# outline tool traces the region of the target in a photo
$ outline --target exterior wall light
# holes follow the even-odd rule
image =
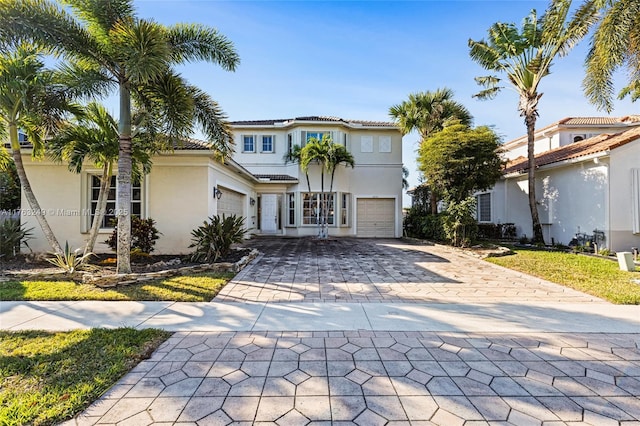
[[[214,186],[213,189],[213,197],[216,199],[220,199],[222,195],[222,192],[217,188],[219,187]]]
[[[255,205],[256,201],[254,198],[250,197],[250,205],[253,206]]]

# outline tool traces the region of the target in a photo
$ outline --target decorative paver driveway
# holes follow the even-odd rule
[[[375,330],[313,331],[178,332],[80,416],[67,423],[71,425],[107,424],[130,425],[349,425],[595,425],[640,426],[640,333],[553,333],[531,332],[490,333],[472,332],[464,325],[456,331],[383,331]],[[581,301],[587,309],[605,304],[601,300],[483,262],[444,247],[410,245],[398,240],[345,240],[331,241],[259,239],[250,243],[265,253],[227,285],[216,301],[232,302],[263,301],[266,306],[321,309],[334,301],[369,302],[436,302],[432,305],[494,301],[491,316],[497,307],[518,300],[522,305]],[[303,325],[286,323],[287,330],[299,330]],[[582,317],[566,315],[568,325]],[[416,308],[408,304],[398,308]]]
[[[263,424],[294,425],[317,424],[399,425],[403,424],[472,425],[504,424],[527,425],[638,425],[640,418],[640,335],[564,334],[483,335],[463,333],[344,332],[176,333],[148,360],[141,363],[98,402],[69,424],[190,425]]]
[[[306,238],[287,239],[277,238],[257,238],[248,244],[263,253],[262,257],[244,270],[219,293],[217,301],[300,302],[470,302],[474,303],[507,301],[511,302],[528,301],[573,302],[602,301],[597,298],[539,279],[484,262],[445,246],[412,244],[399,240],[377,240],[344,238],[324,241]]]

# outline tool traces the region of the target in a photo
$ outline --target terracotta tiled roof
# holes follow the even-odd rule
[[[640,139],[640,127],[635,127],[626,131],[614,134],[601,134],[585,140],[567,145],[536,155],[536,165],[537,167],[573,159],[613,149],[626,144],[635,140]],[[503,174],[507,174],[519,172],[524,172],[528,170],[528,162],[526,158],[522,157],[518,157],[507,164]]]
[[[538,135],[549,129],[556,127],[569,126],[616,126],[624,128],[626,126],[632,126],[640,124],[640,115],[627,115],[629,116],[617,117],[566,117],[549,125],[536,129],[535,133]],[[508,147],[512,145],[519,145],[526,142],[526,135],[524,135],[507,142],[502,146]]]
[[[279,181],[297,181],[298,179],[294,177],[288,175],[266,174],[254,174],[255,177],[260,180]]]
[[[356,120],[351,120],[330,116],[303,116],[287,119],[250,120],[236,121],[229,122],[233,126],[272,126],[278,123],[283,123],[297,121],[299,121],[338,123],[352,124],[376,127],[387,127],[391,126],[395,127],[395,123],[391,122]]]

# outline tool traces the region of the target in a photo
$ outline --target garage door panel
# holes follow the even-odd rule
[[[232,215],[243,216],[244,195],[230,189],[222,187],[219,188],[222,193],[221,199],[217,199],[217,214],[220,216],[224,215],[228,217]]]
[[[357,226],[356,233],[358,237],[395,238],[395,200],[393,199],[362,198],[357,200]]]

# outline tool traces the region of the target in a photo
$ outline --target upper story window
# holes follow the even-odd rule
[[[251,135],[243,135],[242,138],[242,142],[243,152],[255,152],[255,136]]]
[[[262,147],[261,151],[267,153],[273,153],[274,151],[274,146],[275,136],[273,135],[264,135],[261,137],[262,143]]]
[[[294,134],[290,133],[288,134],[287,135],[287,152],[290,153],[292,152],[294,143],[293,140],[293,135]]]
[[[331,138],[331,132],[308,131],[303,131],[302,134],[302,146],[304,146],[313,138],[319,141],[320,141],[324,138],[322,137],[327,137]]]

